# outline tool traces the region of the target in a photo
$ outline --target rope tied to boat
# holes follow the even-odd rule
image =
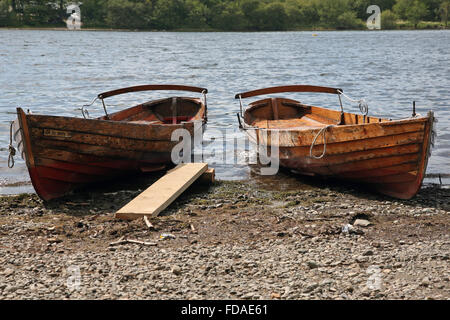
[[[80,110],[84,119],[86,119],[90,118],[89,112],[88,111],[86,107],[92,106],[98,99],[98,97],[95,97],[91,103],[83,105],[81,108],[77,108],[77,110]]]
[[[321,159],[325,156],[326,152],[326,148],[327,144],[326,139],[326,132],[328,129],[329,128],[336,126],[334,125],[328,125],[322,128],[321,128],[314,138],[311,145],[310,150],[310,157],[314,158],[315,159]],[[324,145],[322,154],[319,156],[315,156],[313,153],[313,149],[315,145],[317,138],[322,134],[323,136],[323,145]]]
[[[340,90],[338,90],[339,94],[343,96],[348,100],[353,103],[358,103],[359,108],[362,114],[366,116],[368,115],[369,108],[367,103],[364,98],[358,99],[353,99],[348,96],[345,94]]]
[[[8,166],[9,168],[13,168],[15,164],[14,157],[16,154],[16,150],[13,145],[13,129],[14,121],[11,121],[10,126],[10,140],[8,148],[9,152],[8,159]]]

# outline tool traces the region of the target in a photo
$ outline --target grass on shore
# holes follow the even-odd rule
[[[257,32],[259,31],[245,30],[234,31],[226,30],[222,30],[210,28],[181,28],[170,30],[142,29],[114,28],[103,26],[86,26],[76,31],[131,31],[138,32],[136,31],[151,32],[168,32],[166,31],[175,32]],[[449,29],[443,22],[427,21],[421,21],[415,26],[412,22],[408,21],[398,20],[395,27],[387,28],[383,28],[380,30],[419,30],[442,29]],[[63,31],[70,30],[63,25],[53,26],[44,25],[40,26],[36,26],[18,25],[16,26],[0,26],[0,29],[25,30],[42,30]],[[357,29],[343,29],[331,27],[317,26],[306,26],[304,27],[297,27],[285,30],[278,30],[287,32],[290,31],[362,31],[369,30],[364,27]]]

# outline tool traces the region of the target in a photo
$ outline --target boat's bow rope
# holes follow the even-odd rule
[[[314,158],[315,159],[321,159],[325,156],[326,152],[326,145],[327,147],[326,138],[326,132],[328,129],[329,128],[336,126],[334,125],[327,125],[319,130],[319,131],[314,138],[311,145],[310,150],[310,157]],[[324,145],[322,154],[319,156],[315,156],[313,153],[313,149],[315,145],[317,139],[322,133],[323,135],[323,145]]]
[[[348,100],[351,102],[356,103],[358,103],[361,113],[366,116],[368,115],[369,108],[367,103],[364,98],[363,98],[356,100],[351,98],[345,94],[340,90],[338,90],[339,94],[343,96]]]
[[[11,168],[13,168],[15,163],[14,161],[14,157],[16,153],[16,150],[13,145],[13,129],[14,121],[11,121],[10,126],[10,141],[8,149],[9,149],[8,163],[8,167]]]
[[[326,148],[327,144],[326,139],[326,131],[331,127],[336,126],[334,125],[329,125],[320,129],[319,131],[314,138],[310,148],[310,157],[314,158],[315,159],[321,159],[325,156],[326,152]],[[360,111],[364,116],[365,118],[368,114],[369,108],[367,102],[362,98],[357,100],[351,98],[345,94],[340,90],[338,90],[339,96],[341,95],[351,102],[354,103],[358,103]],[[322,154],[319,156],[315,156],[313,153],[313,149],[317,140],[317,138],[322,134],[323,136],[323,145],[324,145]],[[343,113],[342,105],[342,101],[341,104],[341,112]]]
[[[83,116],[84,119],[86,119],[90,118],[89,113],[87,109],[87,107],[92,106],[98,98],[99,97],[95,97],[91,103],[83,105],[81,108],[77,108],[77,110],[81,110],[81,112]]]

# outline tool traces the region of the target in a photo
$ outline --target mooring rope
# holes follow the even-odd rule
[[[359,107],[360,110],[362,114],[367,116],[368,114],[369,108],[367,102],[362,98],[358,100],[353,99],[348,96],[342,92],[343,91],[338,90],[339,94],[343,96],[348,100],[351,102],[356,103],[358,103]]]
[[[14,121],[11,121],[10,126],[10,142],[8,147],[9,151],[8,162],[8,166],[9,168],[13,168],[15,164],[14,159],[15,153],[16,155],[16,150],[13,145],[13,129]]]
[[[328,125],[328,126],[321,128],[314,138],[310,148],[310,157],[314,158],[315,159],[321,159],[325,156],[326,152],[326,145],[327,147],[326,138],[326,132],[328,128],[336,126],[334,125]],[[324,145],[322,154],[319,156],[315,156],[313,153],[313,149],[315,145],[317,139],[322,133],[323,135],[323,143]]]
[[[87,111],[86,107],[92,106],[98,98],[99,97],[95,97],[91,103],[83,105],[81,108],[77,108],[77,110],[80,110],[82,114],[84,119],[86,119],[90,118],[90,116],[88,110]]]

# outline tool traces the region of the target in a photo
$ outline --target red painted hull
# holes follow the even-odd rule
[[[45,166],[37,166],[29,169],[29,172],[33,186],[40,197],[46,200],[62,197],[71,191],[78,189],[88,184],[93,184],[125,178],[133,174],[139,174],[145,170],[145,172],[162,170],[167,167],[163,165],[141,163],[136,161],[118,161],[105,162],[101,167],[98,163],[85,165],[55,161],[51,161]],[[114,169],[121,167],[128,169]]]

